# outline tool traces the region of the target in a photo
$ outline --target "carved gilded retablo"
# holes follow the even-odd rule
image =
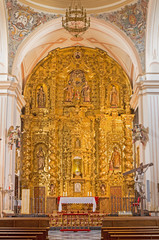
[[[95,49],[84,47],[69,47],[71,48],[57,49],[52,51],[34,68],[27,81],[24,93],[26,103],[25,112],[22,117],[24,131],[23,138],[22,181],[23,188],[31,188],[31,197],[34,198],[38,187],[41,195],[45,198],[49,196],[55,197],[62,196],[88,196],[110,197],[116,189],[120,189],[120,196],[133,196],[133,180],[132,176],[123,177],[122,173],[133,168],[132,147],[132,134],[131,132],[133,117],[131,113],[129,103],[132,92],[130,82],[122,67],[116,62],[105,52],[99,49]]]

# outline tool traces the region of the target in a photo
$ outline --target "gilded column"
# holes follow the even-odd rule
[[[125,147],[124,152],[125,155],[124,160],[124,171],[128,171],[132,169],[133,169],[133,157],[132,140],[132,125],[134,116],[132,115],[122,115],[122,118],[124,122],[124,135],[125,141],[124,143]],[[132,187],[134,183],[133,175],[131,174],[125,176],[125,187],[124,192],[125,196],[129,193],[129,189],[132,189]],[[132,193],[131,193],[132,195],[134,194]]]
[[[106,138],[104,130],[101,127],[99,130],[99,162],[100,160],[99,167],[99,174],[100,178],[103,178],[105,176],[106,172],[106,157],[105,152],[106,142]]]
[[[50,154],[49,155],[49,170],[50,180],[50,184],[53,184],[55,191],[57,191],[58,187],[57,179],[58,175],[57,157],[56,154],[57,156],[56,145],[56,139],[55,124],[50,131],[49,136],[50,149],[49,150]],[[59,193],[54,193],[57,194]]]
[[[93,167],[93,175],[92,188],[92,192],[93,196],[96,196],[97,188],[96,184],[97,170],[97,160],[95,154],[95,149],[96,151],[95,146],[95,123],[94,119],[91,119],[91,139],[92,151]]]
[[[28,188],[29,186],[30,178],[31,168],[30,170],[31,166],[31,131],[29,130],[30,126],[28,126],[27,129],[27,131],[25,127],[25,131],[27,132],[24,132],[22,141],[23,145],[21,146],[23,146],[22,151],[23,154],[22,159],[22,173],[23,171],[22,178],[22,186],[23,184],[22,188]],[[25,124],[27,124],[26,121]]]
[[[25,115],[21,115],[21,118],[23,122],[24,127],[23,128],[25,129],[23,134],[22,137],[22,174],[21,176],[22,180],[22,188],[29,188],[29,186],[30,178],[29,178],[31,171],[31,122],[32,118],[30,115],[30,108],[31,98],[30,89],[28,89],[27,94],[29,101],[26,101],[25,110]]]

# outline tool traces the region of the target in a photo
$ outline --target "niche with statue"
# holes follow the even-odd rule
[[[82,178],[82,158],[78,156],[75,156],[73,160],[73,178]]]

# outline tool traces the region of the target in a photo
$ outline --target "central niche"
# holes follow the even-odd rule
[[[73,163],[73,178],[82,178],[82,161],[81,157],[76,156],[75,158],[74,156]]]
[[[85,75],[83,71],[78,69],[77,70],[73,70],[69,75],[69,79],[67,85],[64,89],[65,93],[65,98],[64,96],[65,102],[90,102],[90,88],[85,78]]]
[[[116,62],[105,52],[99,49],[95,49],[84,47],[69,47],[71,48],[57,49],[49,53],[33,70],[27,81],[24,93],[26,104],[25,113],[22,117],[24,127],[23,142],[23,160],[22,185],[31,190],[31,197],[33,197],[34,187],[45,187],[45,197],[72,196],[99,196],[110,198],[112,189],[120,189],[120,196],[133,195],[133,179],[131,176],[123,177],[123,171],[129,170],[133,167],[132,152],[132,135],[131,131],[133,118],[130,109],[131,86],[128,78],[121,66]]]

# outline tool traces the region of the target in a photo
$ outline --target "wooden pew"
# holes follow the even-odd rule
[[[7,231],[3,232],[5,231],[1,232],[0,231],[0,236],[4,236],[2,237],[7,236],[18,236],[22,237],[24,236],[28,238],[32,238],[29,236],[36,236],[34,237],[38,240],[43,240],[43,233],[41,232],[30,232],[32,231],[28,232],[23,231],[21,232],[9,231],[5,232]]]
[[[102,227],[101,232],[101,239],[104,240],[108,238],[108,232],[113,231],[132,231],[136,230],[134,231],[139,231],[143,230],[147,232],[147,231],[156,230],[154,229],[159,230],[158,226],[143,226],[133,227],[129,226],[131,227]]]
[[[0,232],[3,231],[12,231],[19,232],[23,231],[27,232],[31,231],[32,232],[42,232],[43,234],[43,240],[47,240],[48,238],[48,233],[49,227],[0,227]]]
[[[35,230],[38,232],[43,232],[43,238],[41,239],[45,240],[48,239],[49,221],[50,219],[47,217],[6,217],[4,218],[0,218],[0,229],[3,230],[3,229],[7,231],[9,229],[14,231],[17,229],[24,231],[27,230],[31,230],[29,231]],[[33,235],[34,237],[34,234]]]
[[[30,238],[27,237],[29,236],[0,236],[0,239],[5,240],[5,239],[10,240],[36,240],[37,239],[36,236],[30,236]]]
[[[154,230],[155,231],[151,230],[153,231],[148,230],[150,231],[134,231],[136,230],[132,231],[128,231],[129,230],[125,231],[112,231],[108,232],[108,235],[107,240],[111,240],[113,238],[111,237],[116,235],[121,236],[125,236],[129,235],[130,237],[130,235],[135,238],[140,235],[141,236],[147,235],[150,236],[155,236],[153,235],[157,236],[158,235],[159,237],[159,229],[158,231]]]
[[[7,217],[3,218],[0,218],[0,227],[36,227],[34,228],[41,227],[49,227],[49,223],[50,219],[47,217]]]
[[[144,216],[146,217],[107,217],[103,220],[102,229],[102,238],[100,239],[104,240],[107,239],[107,234],[105,230],[106,230],[105,228],[115,227],[114,230],[119,230],[119,228],[125,228],[125,231],[129,229],[132,229],[132,226],[134,229],[138,229],[138,227],[140,227],[144,229],[148,229],[151,231],[157,227],[159,227],[159,217],[150,217]],[[145,230],[145,238],[148,234],[149,231]],[[150,235],[146,237],[149,237],[150,239]],[[155,235],[152,237],[155,238]],[[159,240],[159,238],[157,235],[158,239]],[[136,239],[138,239],[137,236]],[[116,235],[118,234],[117,232]],[[128,232],[127,235],[128,237]],[[125,235],[124,238],[125,240]],[[140,238],[142,237],[141,235]],[[132,237],[133,239],[133,236]]]
[[[48,235],[47,237],[48,232],[45,231],[47,230],[33,229],[15,229],[17,228],[11,229],[12,228],[6,229],[1,229],[0,227],[0,236],[1,234],[1,233],[6,232],[14,232],[14,234],[16,233],[20,234],[21,232],[23,235],[24,231],[26,233],[30,233],[32,236],[32,232],[34,236],[37,232],[38,238],[36,239],[43,240],[48,239]]]
[[[133,227],[142,226],[159,226],[159,217],[152,217],[146,216],[144,217],[106,217],[102,222],[102,227],[126,227],[135,226]]]
[[[146,234],[138,235],[133,235],[135,236],[131,235],[127,234],[128,235],[111,235],[110,238],[112,240],[135,240],[138,239],[136,240],[150,239],[148,240],[153,239],[157,239],[159,240],[159,234],[157,235],[150,235]]]

